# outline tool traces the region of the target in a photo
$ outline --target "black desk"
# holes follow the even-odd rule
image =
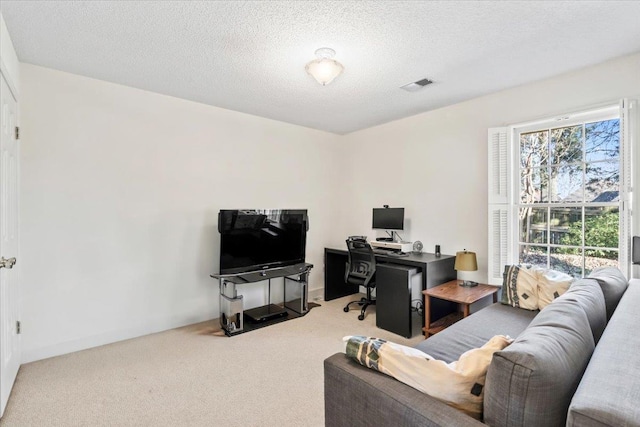
[[[406,256],[397,256],[375,253],[377,264],[391,264],[416,268],[422,275],[422,291],[458,278],[454,269],[455,256],[445,255],[438,257],[431,253],[422,253],[418,254],[410,253]],[[376,307],[377,316],[395,319],[393,327],[397,325],[400,330],[385,328],[404,336],[410,336],[410,332],[405,334],[407,321],[410,329],[411,305],[411,290],[406,288],[402,283],[395,282],[392,275],[385,274],[376,278],[376,293],[378,300]],[[344,280],[346,263],[348,258],[348,253],[346,249],[339,249],[325,248],[325,272],[324,295],[325,302],[331,300],[359,292],[359,286],[346,284]],[[434,321],[457,310],[456,305],[446,301],[434,301],[437,305],[431,307],[431,320]],[[381,300],[381,295],[386,296],[385,300]],[[424,316],[421,324],[424,326]],[[424,296],[422,300],[424,307]]]

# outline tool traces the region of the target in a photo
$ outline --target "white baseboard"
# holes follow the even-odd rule
[[[86,337],[53,345],[22,351],[22,364],[62,355],[139,337],[201,322],[212,320],[212,318],[205,316],[174,319],[162,319],[143,326],[122,330],[112,331],[96,335]],[[308,291],[308,300],[314,302],[323,301],[324,293],[324,288],[319,288]]]
[[[308,299],[310,302],[314,302],[323,301],[324,299],[324,288],[319,288],[317,289],[309,290],[308,293]]]
[[[22,351],[21,363],[23,364],[87,349],[139,337],[201,322],[212,320],[210,317],[205,316],[176,319],[167,319],[161,320],[139,327],[122,330],[112,331],[92,336],[90,336],[49,346]]]

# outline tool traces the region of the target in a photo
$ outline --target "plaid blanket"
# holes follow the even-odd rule
[[[480,419],[482,415],[483,391],[487,371],[494,352],[503,349],[513,341],[510,337],[499,335],[494,337],[482,347],[465,352],[458,361],[448,363],[438,360],[419,350],[377,338],[361,336],[344,337],[346,355],[362,365],[391,376],[412,387],[460,410],[475,418]]]

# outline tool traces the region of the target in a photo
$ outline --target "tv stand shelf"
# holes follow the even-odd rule
[[[309,304],[307,300],[307,294],[308,276],[313,264],[301,263],[290,266],[260,271],[254,271],[228,275],[212,274],[211,277],[219,280],[220,292],[220,324],[226,335],[231,336],[305,315],[309,309]],[[265,306],[253,308],[245,311],[243,305],[243,296],[237,294],[236,285],[261,282],[266,280],[269,284],[269,300]],[[272,304],[270,300],[271,279],[283,277],[284,282],[284,296],[282,304]],[[287,287],[292,282],[299,286]]]

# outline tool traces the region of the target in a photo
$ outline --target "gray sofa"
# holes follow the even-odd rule
[[[541,311],[528,311],[497,303],[477,312],[417,345],[419,350],[451,363],[467,350],[481,346],[496,334],[504,334],[517,338],[510,346],[494,355],[488,370],[484,392],[484,423],[493,426],[640,426],[640,357],[637,353],[640,348],[640,336],[637,331],[640,320],[640,280],[627,281],[617,269],[608,268],[595,271],[589,278],[575,281],[567,292]],[[392,378],[353,362],[342,353],[336,353],[325,360],[325,426],[471,426],[484,424],[459,411]]]

